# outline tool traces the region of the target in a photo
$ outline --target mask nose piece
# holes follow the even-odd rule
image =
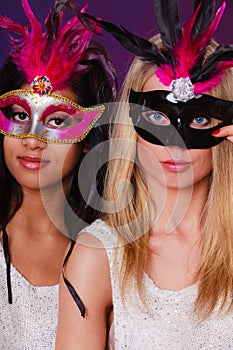
[[[184,124],[182,121],[182,120],[179,116],[176,121],[175,125],[172,125],[172,132],[170,136],[170,144],[174,146],[179,146],[177,147],[185,148],[188,146],[189,140],[188,134]]]

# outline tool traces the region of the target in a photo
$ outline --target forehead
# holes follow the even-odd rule
[[[164,85],[154,73],[154,74],[149,77],[145,83],[142,90],[144,92],[156,90],[164,90],[168,91],[170,90],[169,87]]]

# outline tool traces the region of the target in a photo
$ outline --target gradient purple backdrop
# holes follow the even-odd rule
[[[153,0],[117,0],[113,1],[105,0],[83,0],[79,2],[81,7],[88,3],[89,7],[88,12],[96,16],[119,25],[123,25],[129,30],[134,33],[145,38],[149,38],[158,32],[154,15]],[[120,85],[124,78],[133,56],[121,47],[119,43],[107,33],[103,32],[100,36],[94,38],[105,46],[109,52],[118,74]],[[233,42],[232,34],[233,0],[227,0],[227,7],[214,38],[221,43],[226,45]],[[28,23],[27,19],[21,6],[21,0],[10,0],[6,1],[0,0],[0,14],[7,16],[24,24]],[[29,0],[30,5],[38,18],[43,22],[47,14],[47,9],[52,6],[54,0]],[[179,3],[180,13],[180,17],[183,23],[191,15],[194,1],[180,0]],[[9,48],[8,43],[8,38],[4,32],[0,29],[0,41],[1,45],[0,58],[1,65],[7,56]],[[216,3],[218,7],[223,1],[217,0]]]

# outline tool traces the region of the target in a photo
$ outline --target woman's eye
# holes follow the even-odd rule
[[[70,126],[70,123],[66,120],[68,119],[57,118],[53,118],[49,120],[46,124],[48,126],[54,128],[64,128]]]
[[[28,122],[30,119],[27,113],[23,112],[14,112],[11,116],[11,120],[18,122]]]
[[[28,114],[21,106],[15,104],[10,106],[9,106],[5,108],[5,114],[7,117],[9,119],[15,122],[20,123],[28,123],[26,122],[30,121],[30,117]]]
[[[44,119],[44,123],[47,127],[54,128],[66,128],[72,126],[74,122],[75,118],[67,114],[54,113],[54,114],[48,116]]]
[[[159,111],[146,111],[148,112],[143,112],[142,115],[146,120],[155,125],[164,126],[164,125],[168,125],[170,124],[170,120],[169,119],[166,115]]]
[[[60,118],[53,118],[55,119],[51,119],[48,123],[48,125],[55,127],[61,127],[64,125],[62,125],[64,122],[64,120]]]
[[[195,118],[194,118],[190,124],[190,127],[193,128],[199,129],[210,128],[212,125],[212,118],[202,117],[203,116],[199,116]]]

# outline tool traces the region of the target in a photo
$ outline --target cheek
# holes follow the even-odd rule
[[[65,150],[64,151],[62,159],[63,164],[62,165],[63,173],[70,172],[72,172],[83,154],[83,147],[82,143],[76,143],[78,144],[73,144],[71,145]]]
[[[193,160],[194,168],[194,175],[199,178],[207,176],[211,171],[212,169],[212,153],[211,149],[204,149],[202,150],[192,150],[190,151],[191,159]]]
[[[161,167],[159,161],[163,155],[165,151],[165,148],[160,146],[151,144],[147,142],[140,137],[138,137],[137,142],[137,157],[139,164],[139,166],[143,168],[147,173],[162,175]]]
[[[20,140],[11,138],[6,136],[5,135],[3,142],[3,149],[4,159],[6,164],[9,169],[14,165],[12,163],[13,159],[14,152],[17,148],[18,150],[20,145]],[[12,158],[12,162],[11,160]]]

